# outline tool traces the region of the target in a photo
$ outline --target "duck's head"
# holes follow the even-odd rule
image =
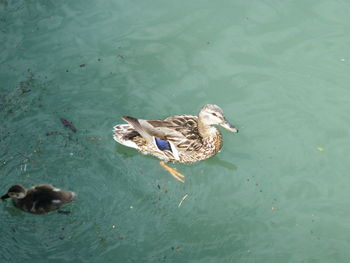
[[[10,187],[6,194],[1,197],[1,200],[4,200],[8,198],[22,199],[23,198],[26,196],[26,190],[23,186],[19,185],[14,185]]]
[[[199,116],[200,120],[204,123],[208,125],[219,125],[232,132],[237,133],[238,129],[234,126],[228,122],[224,116],[222,109],[218,106],[214,104],[206,104],[200,111]]]

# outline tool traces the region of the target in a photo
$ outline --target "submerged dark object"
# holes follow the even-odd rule
[[[60,119],[63,125],[73,131],[74,133],[78,131],[77,130],[75,126],[74,126],[72,122],[68,121],[67,119],[61,118]]]
[[[6,194],[1,197],[1,200],[4,200],[8,198],[12,198],[14,205],[18,208],[26,212],[38,214],[41,214],[56,210],[65,204],[70,202],[74,199],[76,195],[74,192],[66,191],[54,187],[50,185],[44,184],[34,186],[27,190],[23,186],[19,185],[14,185],[10,187]]]
[[[22,92],[22,94],[26,93],[31,92],[31,89],[23,89]]]
[[[58,210],[57,212],[61,214],[63,214],[67,215],[71,213],[71,211],[67,210]]]

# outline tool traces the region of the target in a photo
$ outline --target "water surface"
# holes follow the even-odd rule
[[[24,213],[15,209],[10,202],[2,203],[0,209],[0,257],[3,262],[143,262],[346,262],[350,256],[349,155],[350,102],[349,49],[350,44],[349,23],[350,4],[345,1],[174,1],[65,1],[1,0],[0,5],[0,109],[0,188],[3,193],[11,184],[18,183],[28,186],[45,182],[78,193],[78,199],[64,208],[72,212],[68,215],[55,213],[39,216]],[[227,118],[241,130],[237,135],[223,131],[224,145],[222,151],[211,159],[190,165],[172,165],[186,175],[186,184],[178,183],[158,165],[158,160],[116,144],[112,138],[112,126],[122,121],[119,116],[128,115],[144,118],[162,118],[177,114],[196,114],[206,102],[221,105]],[[76,134],[61,125],[60,118],[71,120],[78,129]],[[185,194],[189,194],[180,207],[179,203]],[[59,134],[45,135],[53,130]]]

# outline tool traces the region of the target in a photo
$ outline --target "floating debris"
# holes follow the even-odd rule
[[[85,65],[87,64],[81,64],[78,66],[83,67],[87,66]]]
[[[86,139],[89,141],[101,141],[102,139],[103,138],[89,137]]]
[[[322,152],[322,151],[326,150],[322,147],[318,147],[317,149]]]
[[[183,202],[188,196],[188,194],[187,194],[184,196],[183,197],[180,202],[178,206],[179,208],[181,206]]]
[[[61,118],[60,119],[63,125],[73,131],[74,133],[78,131],[77,130],[75,126],[74,126],[72,122],[68,121],[67,119]]]
[[[46,135],[47,136],[55,135],[58,134],[58,131],[50,131],[52,132],[47,132]]]

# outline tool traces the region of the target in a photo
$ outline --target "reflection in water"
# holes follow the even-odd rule
[[[12,216],[16,216],[22,218],[26,217],[25,216],[25,215],[21,210],[16,208],[12,203],[12,201],[10,201],[9,200],[8,205],[4,206],[3,209],[4,210]],[[8,201],[3,201],[6,202]]]
[[[133,157],[139,154],[139,152],[135,149],[127,147],[124,146],[117,143],[115,143],[115,152],[120,155],[127,158]]]

